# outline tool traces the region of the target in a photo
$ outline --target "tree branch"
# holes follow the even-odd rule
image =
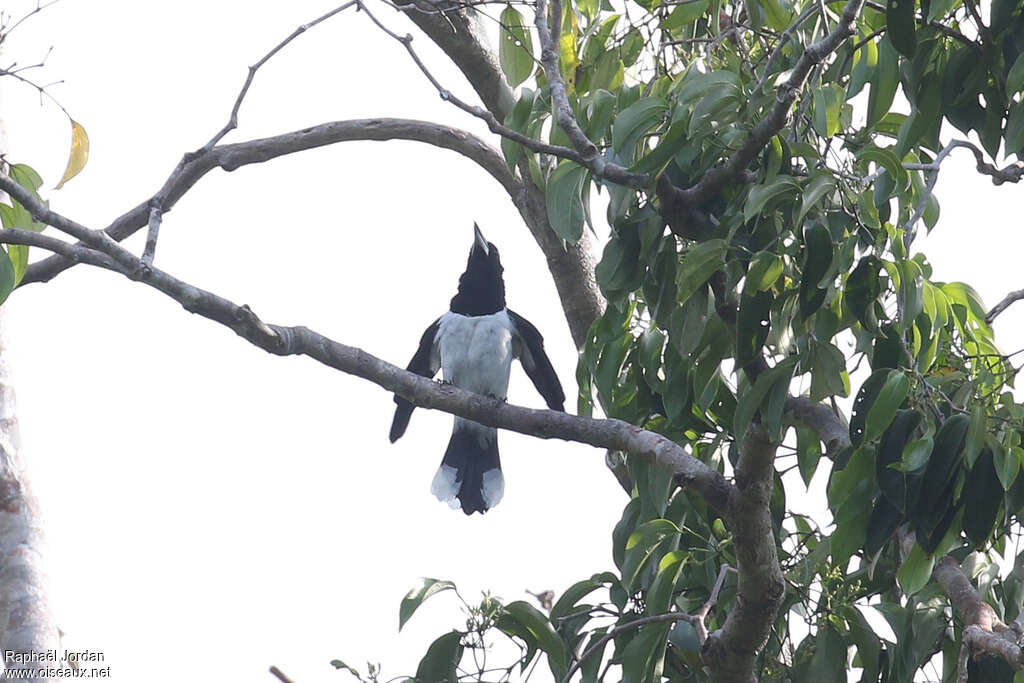
[[[109,257],[115,271],[155,288],[181,304],[186,310],[224,325],[249,342],[275,355],[305,355],[335,369],[366,379],[423,407],[441,410],[484,424],[543,438],[556,438],[588,444],[604,449],[622,450],[664,468],[683,485],[692,487],[715,509],[723,513],[733,488],[723,476],[665,437],[620,420],[586,418],[549,410],[534,410],[511,405],[446,384],[440,384],[390,364],[359,349],[336,342],[304,327],[289,327],[267,324],[248,308],[184,282],[157,268],[147,265],[101,231],[93,231],[52,211],[25,189],[8,179],[0,177],[0,188],[9,192],[38,220],[76,237],[90,248]],[[13,241],[14,231],[0,231],[0,242]],[[87,249],[81,245],[66,245],[77,250]]]
[[[963,647],[975,656],[991,656],[1001,658],[1017,671],[1024,671],[1024,652],[1018,643],[1018,633],[999,619],[993,608],[984,601],[954,558],[947,555],[937,562],[932,575],[945,591],[954,609],[960,616],[964,625],[962,637]]]
[[[986,314],[986,320],[990,325],[994,319],[1014,303],[1019,300],[1024,299],[1024,289],[1010,292]]]
[[[515,98],[512,90],[506,84],[495,54],[488,44],[483,30],[474,19],[475,10],[455,8],[446,10],[444,3],[428,0],[395,0],[397,5],[452,61],[460,70],[477,93],[486,108],[500,120],[504,120],[514,104]]]
[[[568,99],[567,89],[559,67],[558,39],[559,39],[562,8],[560,0],[552,0],[553,23],[549,29],[547,18],[547,0],[537,0],[535,19],[541,50],[541,63],[549,84],[554,111],[555,119],[568,136],[578,156],[572,160],[590,171],[596,178],[604,178],[619,184],[636,188],[646,187],[651,181],[649,174],[635,174],[616,164],[606,162],[600,154],[598,148],[584,133],[577,122]]]
[[[576,346],[582,346],[592,323],[604,313],[605,301],[596,283],[595,275],[596,257],[586,232],[576,244],[565,244],[552,230],[548,219],[545,192],[533,183],[521,161],[520,174],[525,190],[521,201],[515,203],[527,226],[544,255],[553,278]],[[513,92],[506,84],[493,49],[489,46],[485,32],[473,18],[474,10],[427,0],[399,0],[398,5],[421,30],[440,48],[465,76],[488,110],[499,120],[504,121],[515,100]]]
[[[500,153],[473,135],[452,127],[416,120],[379,118],[331,122],[276,136],[239,143],[216,146],[207,153],[177,168],[157,194],[164,196],[163,213],[170,211],[179,199],[212,169],[221,168],[229,172],[250,164],[262,163],[277,157],[347,141],[375,141],[408,140],[421,142],[454,151],[475,162],[500,183],[515,201],[522,193],[522,187],[508,170]],[[103,231],[114,240],[121,241],[147,225],[151,214],[151,200],[147,200],[116,219]],[[48,281],[73,264],[57,255],[32,264],[27,269],[23,284]]]
[[[832,459],[842,450],[851,445],[848,426],[844,424],[830,406],[821,403],[817,403],[806,397],[800,396],[787,399],[785,405],[785,410],[794,423],[801,427],[812,430],[826,446],[826,455]]]
[[[812,68],[835,50],[849,37],[855,33],[854,23],[862,8],[864,0],[849,0],[835,28],[822,40],[807,47],[793,69],[789,78],[776,92],[776,101],[769,114],[752,129],[739,149],[722,164],[708,172],[694,185],[686,189],[677,188],[663,175],[659,178],[658,189],[661,199],[670,213],[685,212],[701,206],[717,195],[725,185],[739,176],[773,136],[785,126],[789,112]]]
[[[778,559],[769,506],[774,484],[774,460],[777,444],[772,443],[766,431],[757,424],[751,426],[743,440],[740,457],[736,467],[736,482],[731,492],[727,517],[733,536],[737,562],[738,582],[736,602],[721,628],[709,636],[702,649],[702,658],[709,667],[716,682],[749,683],[752,679],[757,656],[766,644],[785,593],[785,584]]]

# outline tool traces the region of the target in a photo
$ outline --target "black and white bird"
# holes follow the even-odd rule
[[[445,381],[472,392],[501,399],[506,399],[512,359],[517,357],[550,409],[563,411],[565,398],[560,382],[544,350],[542,336],[529,321],[506,308],[503,272],[497,248],[486,240],[474,223],[474,242],[465,272],[461,275],[457,294],[451,299],[450,310],[428,327],[407,369],[425,377],[433,377],[441,368]],[[482,513],[498,504],[504,493],[504,481],[499,458],[496,429],[456,416],[453,431],[443,459],[431,486],[432,494],[455,509],[461,508],[465,514]],[[404,434],[415,406],[396,394],[397,406],[389,438],[393,443]]]

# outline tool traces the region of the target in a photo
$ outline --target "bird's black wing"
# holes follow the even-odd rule
[[[543,347],[543,338],[535,326],[521,316],[509,310],[508,314],[514,326],[513,343],[513,355],[519,358],[527,374],[551,410],[564,411],[565,396],[557,375]]]
[[[422,376],[432,378],[438,371],[440,367],[440,356],[436,341],[440,319],[433,322],[422,335],[418,349],[406,369]],[[397,405],[389,437],[391,442],[394,442],[404,434],[416,405],[396,394],[394,400]]]

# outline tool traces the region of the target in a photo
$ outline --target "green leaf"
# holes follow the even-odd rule
[[[689,551],[680,550],[667,553],[659,563],[658,571],[646,596],[647,613],[651,615],[661,614],[667,612],[671,606],[673,592],[684,567],[690,556]]]
[[[666,538],[673,536],[677,536],[680,532],[679,528],[669,520],[661,519],[655,519],[640,525],[629,537],[625,545],[625,552],[622,570],[622,582],[627,592],[632,592],[638,588],[635,583],[639,574],[653,553]]]
[[[915,0],[886,0],[887,35],[892,42],[896,50],[907,57],[913,57],[916,50]]]
[[[849,378],[846,368],[846,359],[842,352],[833,344],[812,339],[812,362],[810,396],[811,400],[818,401],[831,396],[848,396],[850,391]]]
[[[530,89],[524,88],[511,110],[506,116],[504,123],[507,127],[524,134],[529,134],[528,129],[530,125],[537,93]],[[513,172],[524,151],[521,145],[502,136],[501,143],[501,148],[509,170]]]
[[[567,668],[567,655],[565,643],[555,630],[548,618],[527,602],[517,601],[504,606],[504,612],[525,627],[535,638],[539,648],[547,654],[550,668],[556,680],[561,680],[565,676]]]
[[[736,363],[741,368],[758,356],[769,335],[771,310],[774,297],[770,291],[741,296],[736,327]]]
[[[525,22],[523,16],[509,4],[500,15],[499,44],[499,63],[509,85],[514,88],[518,86],[532,74],[535,64],[533,56],[532,40],[529,28]]]
[[[903,168],[900,160],[891,148],[881,148],[873,147],[867,147],[857,153],[856,158],[862,162],[873,162],[885,169],[886,171],[896,184],[897,188],[902,188],[906,186],[907,182],[907,173]]]
[[[1016,154],[1020,159],[1024,150],[1024,101],[1011,103],[1010,113],[1007,120],[1005,143],[1005,150],[1007,155],[1012,154]]]
[[[843,88],[834,84],[829,84],[815,90],[813,94],[813,117],[812,122],[815,132],[824,137],[831,137],[839,131],[841,126],[840,118],[842,107],[845,102],[845,92]]]
[[[818,465],[822,452],[820,440],[812,430],[797,428],[797,448],[798,468],[802,479],[808,488]]]
[[[846,670],[847,647],[837,631],[826,622],[824,626],[820,627],[814,639],[815,651],[808,670],[808,679],[817,683],[845,683],[847,679]]]
[[[815,206],[825,195],[835,189],[836,185],[834,176],[828,172],[822,172],[813,176],[803,193],[800,210],[798,211],[797,223],[800,223],[809,210]]]
[[[6,252],[0,249],[0,305],[6,300],[16,285],[18,278],[15,268]]]
[[[619,113],[612,126],[612,133],[613,147],[616,153],[631,156],[633,149],[643,135],[660,122],[668,106],[667,102],[663,98],[657,97],[643,97]]]
[[[552,173],[547,184],[546,200],[549,222],[559,238],[573,244],[579,240],[582,234],[584,219],[584,208],[581,196],[587,170],[569,160],[563,160]]]
[[[926,554],[919,544],[915,543],[909,554],[900,567],[897,573],[897,578],[900,586],[906,595],[913,595],[922,589],[928,582],[931,576],[934,565],[934,556]]]
[[[669,15],[661,22],[660,27],[663,30],[672,30],[684,27],[692,23],[702,16],[707,10],[709,4],[709,0],[699,0],[695,1],[677,5]]]
[[[623,64],[627,67],[632,66],[637,60],[643,49],[644,43],[644,39],[638,30],[634,27],[629,30],[624,39],[620,51],[621,57]]]
[[[931,0],[930,6],[927,11],[927,18],[929,22],[942,18],[955,6],[959,6],[962,0]],[[922,4],[922,9],[925,7]]]
[[[457,667],[462,658],[463,650],[461,643],[462,634],[456,630],[435,639],[417,667],[416,680],[427,682],[452,682],[457,681]]]
[[[329,663],[337,670],[344,670],[348,672],[360,680],[362,680],[362,676],[358,670],[348,665],[344,662],[338,659],[334,659]]]
[[[590,82],[590,91],[615,90],[622,86],[624,75],[624,66],[622,62],[614,51],[609,51],[600,55],[595,62],[595,70]]]
[[[898,467],[896,465],[890,466],[896,469],[906,472],[914,472],[920,470],[927,462],[930,456],[934,446],[932,437],[926,437],[909,442],[904,448],[901,460]]]
[[[878,44],[878,58],[876,67],[870,81],[870,90],[868,102],[867,127],[873,127],[887,114],[892,103],[899,83],[899,56],[892,44],[887,38],[883,37]]]
[[[891,370],[881,388],[875,401],[868,411],[865,427],[864,441],[870,442],[882,434],[892,421],[909,390],[909,380],[904,373],[898,370]]]
[[[979,403],[974,406],[971,411],[970,421],[965,442],[964,454],[964,458],[968,468],[973,468],[976,460],[985,442],[987,423],[987,415],[985,406]]]
[[[762,4],[766,14],[766,18],[770,26],[779,32],[786,30],[791,21],[792,17],[791,13],[786,11],[778,0],[762,0]]]
[[[1024,52],[1021,52],[1018,56],[1011,68],[1007,76],[1006,83],[1006,87],[1007,93],[1011,95],[1014,93],[1024,91]]]
[[[550,611],[551,620],[554,621],[570,613],[577,603],[584,597],[601,587],[603,584],[592,577],[589,579],[581,580],[568,588],[559,598]]]
[[[854,55],[854,64],[850,80],[847,87],[847,100],[855,97],[869,81],[873,75],[878,61],[878,50],[877,43],[869,39]],[[861,34],[860,39],[865,38]]]
[[[449,581],[423,578],[419,587],[412,589],[402,600],[400,606],[400,630],[408,620],[422,604],[426,600],[437,593],[449,590],[455,590],[455,584]]]
[[[677,282],[679,286],[679,302],[685,302],[704,284],[713,273],[724,266],[727,243],[721,239],[713,239],[693,245],[686,253],[677,272]]]
[[[794,195],[800,191],[799,184],[790,176],[778,176],[773,182],[755,186],[750,189],[743,211],[745,221],[749,221],[755,216],[761,214],[768,202],[784,195]]]
[[[622,683],[657,683],[661,681],[664,656],[669,631],[672,624],[665,623],[648,625],[629,641],[622,653]]]
[[[767,398],[773,388],[780,386],[788,388],[795,365],[796,357],[781,362],[773,368],[760,373],[753,386],[745,392],[741,392],[733,418],[733,431],[737,439],[742,439],[750,425],[755,414],[760,410],[762,421],[767,429],[771,432],[777,431],[781,413],[777,417],[773,415],[767,415]]]
[[[728,90],[738,98],[742,93],[739,78],[733,71],[722,70],[703,73],[690,70],[685,72],[681,80],[677,83],[678,89],[675,96],[676,104],[685,104],[702,98],[712,91],[719,90]]]
[[[11,179],[17,183],[37,197],[39,196],[38,191],[43,183],[41,176],[31,167],[26,164],[15,164],[10,167],[9,175]]]
[[[743,293],[752,294],[770,289],[782,273],[784,265],[782,258],[773,252],[759,251],[751,260],[745,279]]]

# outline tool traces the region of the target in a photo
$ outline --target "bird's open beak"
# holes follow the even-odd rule
[[[489,255],[489,245],[486,239],[483,235],[478,225],[474,223],[475,245],[481,248],[485,255]]]

